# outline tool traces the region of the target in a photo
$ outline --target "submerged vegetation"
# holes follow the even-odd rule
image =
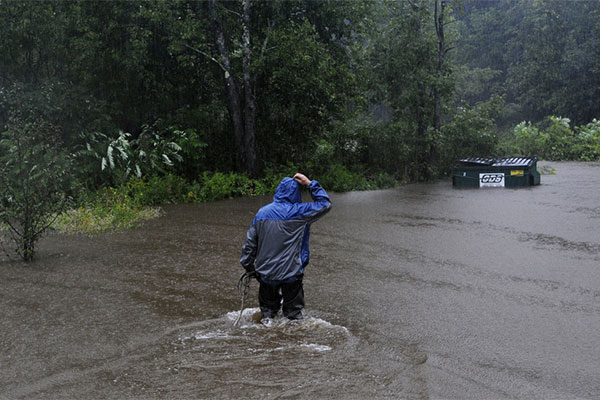
[[[83,201],[81,206],[69,210],[57,216],[52,228],[65,233],[79,233],[90,234],[131,228],[143,221],[160,216],[161,212],[160,208],[141,205],[126,193],[118,191],[113,188],[107,188],[99,191],[90,197],[87,201]]]
[[[132,176],[126,183],[115,188],[111,187],[103,188],[95,192],[88,193],[79,200],[80,205],[57,216],[51,228],[64,233],[75,234],[92,234],[131,228],[144,221],[158,217],[162,214],[160,205],[178,203],[197,203],[227,199],[243,196],[271,195],[285,174],[269,176],[262,179],[251,179],[244,175],[231,172],[225,173],[204,173],[200,180],[191,183],[173,174],[148,179]],[[335,191],[358,190],[392,187],[396,185],[396,181],[391,177],[382,174],[370,180],[361,175],[351,173],[341,167],[332,171],[337,175],[323,175],[323,184]]]
[[[339,191],[373,189],[446,177],[456,159],[469,156],[537,156],[548,159],[599,160],[600,72],[596,63],[600,55],[600,2],[532,1],[493,2],[482,0],[451,2],[441,0],[389,1],[182,1],[152,0],[37,2],[0,0],[1,37],[0,48],[0,132],[6,132],[0,154],[5,166],[15,165],[17,140],[11,120],[32,128],[23,133],[41,147],[61,143],[55,159],[40,156],[21,169],[36,179],[30,181],[8,169],[0,193],[0,214],[18,244],[22,258],[31,259],[36,239],[50,226],[68,232],[93,232],[125,228],[158,214],[158,204],[212,201],[231,197],[269,194],[282,177],[300,171],[320,181],[328,190]],[[15,206],[28,203],[44,210],[31,218],[18,219]]]

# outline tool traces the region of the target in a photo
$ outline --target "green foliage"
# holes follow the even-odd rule
[[[265,169],[264,176],[260,181],[263,185],[265,192],[264,194],[270,194],[274,193],[278,185],[284,177],[292,177],[299,169],[297,166],[290,162],[285,165],[279,166],[271,166]]]
[[[321,42],[314,26],[306,19],[296,23],[284,24],[270,34],[269,43],[274,47],[255,65],[265,79],[257,94],[258,108],[257,139],[259,143],[259,154],[276,164],[284,164],[288,162],[306,163],[324,131],[328,129],[333,117],[340,113],[346,97],[351,94],[354,77],[343,64],[333,59],[326,44]]]
[[[130,134],[120,130],[115,138],[100,132],[81,133],[81,141],[85,141],[84,148],[75,153],[76,160],[82,183],[89,187],[94,187],[101,184],[121,181],[131,173],[133,165],[130,159],[131,151]]]
[[[32,120],[27,122],[16,117],[9,121],[7,132],[3,133],[0,142],[0,220],[9,227],[9,233],[16,247],[16,251],[26,262],[34,258],[36,243],[50,226],[54,218],[65,209],[72,186],[72,180],[69,175],[70,167],[70,158],[62,151],[58,137],[58,128],[42,120]]]
[[[136,176],[140,177],[144,174],[148,175],[163,174],[174,167],[176,163],[181,163],[184,158],[180,155],[182,148],[178,143],[185,141],[188,132],[177,130],[173,130],[165,132],[160,130],[159,120],[152,125],[144,125],[142,131],[133,144],[135,147],[134,155]],[[192,130],[188,133],[194,133]]]
[[[544,158],[555,160],[579,158],[575,156],[572,151],[572,147],[576,141],[575,133],[570,129],[570,119],[552,116],[548,118],[548,124],[540,136],[540,144],[543,151]]]
[[[323,187],[327,188],[328,190],[341,192],[355,190],[364,190],[375,189],[376,187],[368,181],[364,175],[358,173],[354,173],[348,170],[347,168],[340,164],[332,164],[325,174],[319,177],[319,181]]]
[[[357,166],[363,164],[363,155],[365,151],[365,144],[363,140],[368,131],[363,120],[364,115],[346,113],[342,120],[333,123],[330,130],[323,132],[322,138],[316,142],[316,146],[311,155],[310,161],[306,165],[306,169],[311,174],[317,176],[327,171],[329,165],[337,163],[347,166]]]
[[[158,217],[162,213],[158,207],[143,207],[127,193],[128,188],[122,187],[118,189],[107,187],[87,196],[80,207],[69,210],[58,216],[52,227],[61,232],[71,234],[92,234],[110,231],[116,231],[131,228],[146,220]]]
[[[180,153],[181,161],[177,163],[177,170],[181,175],[185,176],[189,179],[192,179],[198,176],[204,164],[206,157],[206,148],[208,145],[195,128],[189,128],[184,130],[175,129],[173,132],[174,138],[173,143],[178,145],[181,149]]]
[[[557,161],[563,160],[594,161],[600,160],[600,121],[594,120],[588,124],[570,129],[570,119],[552,116],[537,125],[530,122],[521,122],[516,126],[511,134],[503,138],[503,148],[508,149],[521,156],[532,156],[536,155],[540,158]]]
[[[383,172],[379,172],[374,176],[370,178],[373,188],[380,189],[393,188],[398,186],[398,182],[395,177],[387,173]]]
[[[213,174],[207,173],[203,175],[201,182],[201,187],[198,194],[198,198],[202,201],[212,201],[242,196],[266,194],[267,190],[266,186],[259,181],[249,179],[247,176],[234,173],[223,173],[217,172]]]
[[[130,197],[135,204],[142,206],[150,206],[175,203],[179,203],[188,201],[189,184],[181,177],[171,174],[167,174],[163,176],[156,176],[146,179],[138,178],[133,176],[124,184],[118,187],[118,191],[125,193]]]
[[[46,79],[48,74],[59,76],[62,72],[55,63],[49,62],[50,59],[57,59],[66,55],[67,51],[64,45],[69,25],[61,4],[48,2],[44,2],[33,5],[29,2],[23,1],[3,1],[0,7],[0,18],[3,22],[0,26],[0,34],[3,39],[0,43],[0,63],[3,67],[3,79],[9,78],[9,82],[38,83]]]
[[[526,119],[538,122],[548,115],[569,115],[576,124],[581,124],[599,116],[600,104],[597,100],[600,83],[600,70],[598,66],[600,27],[597,22],[600,15],[600,3],[596,1],[534,1],[520,0],[508,2],[477,0],[469,3],[460,17],[461,37],[458,43],[457,60],[471,71],[470,77],[479,72],[487,71],[484,80],[462,80],[463,85],[459,92],[465,94],[461,99],[473,104],[487,100],[491,94],[504,95],[509,106],[503,118],[509,127],[521,120]],[[479,83],[477,91],[469,90],[473,83]]]
[[[85,131],[117,131],[107,112],[105,103],[85,93],[81,87],[74,87],[70,84],[60,81],[44,81],[33,84],[16,82],[3,86],[0,79],[0,129],[5,129],[10,115],[25,121],[43,120],[57,128],[57,133],[63,145],[70,149],[80,144],[80,132]]]
[[[198,181],[188,181],[177,175],[169,174],[147,178],[140,178],[133,176],[126,182],[114,188],[102,189],[97,192],[89,199],[83,200],[85,205],[89,205],[104,204],[109,205],[111,200],[110,194],[114,195],[114,200],[129,204],[134,208],[186,202],[197,203],[244,196],[262,195],[272,192],[274,188],[271,183],[272,178],[266,178],[262,180],[253,180],[244,175],[233,173],[213,173],[205,172]]]
[[[452,24],[453,18],[451,13],[444,13],[444,39],[442,40],[440,27],[437,23],[431,2],[383,2],[379,5],[381,22],[378,30],[370,42],[369,63],[372,69],[371,78],[374,84],[369,95],[371,102],[389,108],[391,115],[381,121],[377,121],[367,139],[370,147],[366,152],[369,167],[391,173],[403,180],[417,181],[433,179],[437,174],[441,151],[437,148],[440,140],[442,121],[447,120],[454,93],[454,69],[450,51],[457,33]],[[451,4],[446,2],[445,11],[451,10]],[[439,10],[440,3],[436,1]]]
[[[500,96],[493,96],[489,101],[472,108],[459,107],[452,120],[443,126],[439,145],[441,156],[439,171],[443,174],[449,174],[456,160],[468,157],[488,157],[496,155],[498,142],[495,119],[502,110],[504,102]]]
[[[411,133],[411,126],[401,122],[394,122],[385,125],[381,124],[377,124],[366,130],[365,134],[361,138],[362,159],[364,164],[370,167],[371,170],[384,172],[395,176],[401,180],[410,180],[414,166],[414,155],[413,148],[414,138]]]
[[[204,200],[211,201],[223,199],[232,196],[234,192],[238,190],[243,191],[249,181],[238,175],[233,173],[225,174],[218,172],[213,174],[205,173],[202,178],[202,188],[200,192],[200,198]]]
[[[55,220],[52,224],[52,228],[60,232],[70,234],[94,234],[121,230],[135,227],[147,220],[159,217],[162,213],[159,205],[184,202],[195,203],[222,200],[241,196],[272,195],[280,181],[286,176],[292,176],[294,172],[286,173],[280,171],[296,171],[295,167],[289,166],[279,170],[279,173],[268,173],[262,180],[253,180],[244,175],[233,173],[204,173],[199,181],[190,183],[178,176],[171,174],[144,179],[133,176],[125,183],[116,187],[106,187],[92,193],[85,194],[79,201],[80,206],[54,216]],[[318,180],[330,191],[344,191],[394,187],[398,184],[392,175],[381,173],[367,178],[362,174],[349,171],[342,164],[333,164]]]
[[[591,123],[581,126],[575,128],[575,135],[576,137],[575,142],[572,147],[572,153],[575,158],[582,161],[596,161],[600,160],[600,120],[594,119]]]
[[[282,177],[300,170],[341,190],[392,185],[396,181],[421,181],[445,174],[456,158],[473,155],[538,154],[548,159],[598,160],[597,123],[583,124],[599,116],[599,72],[600,2],[492,1],[446,2],[444,19],[445,51],[440,55],[440,38],[435,26],[433,2],[289,1],[250,2],[250,79],[243,79],[242,2],[217,2],[216,8],[231,62],[230,71],[244,104],[247,87],[256,99],[256,120],[243,121],[254,125],[260,181],[232,173],[239,165],[223,71],[223,60],[217,50],[207,2],[152,0],[96,2],[76,0],[65,2],[2,2],[0,34],[0,131],[5,130],[11,113],[27,124],[41,119],[56,128],[65,150],[76,155],[75,174],[89,192],[109,185],[128,195],[135,204],[146,205],[185,201],[202,201],[271,192]],[[519,121],[531,120],[497,141],[496,126],[512,127]],[[567,115],[579,127],[551,118],[539,123],[547,115]],[[241,104],[241,115],[253,115]]]
[[[133,139],[130,133],[119,131],[117,136],[112,138],[100,132],[87,133],[82,136],[86,139],[85,148],[76,153],[84,175],[81,179],[94,182],[101,181],[119,184],[124,182],[132,173],[140,179],[144,174],[149,175],[163,174],[174,167],[175,163],[184,160],[180,154],[182,147],[176,142],[184,142],[188,133],[184,131],[175,130],[171,133],[175,138],[159,134],[153,130],[154,126],[145,126],[142,132],[137,138]]]

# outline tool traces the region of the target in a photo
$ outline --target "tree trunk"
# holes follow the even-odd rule
[[[417,153],[415,160],[414,179],[418,181],[431,179],[431,166],[434,162],[432,155],[434,146],[432,140],[428,135],[428,129],[430,118],[428,110],[428,86],[422,81],[418,86],[418,100],[416,106],[415,118],[417,123],[416,140],[416,149]],[[416,32],[420,40],[424,37],[422,20],[420,14],[421,8],[424,7],[421,1],[410,3],[413,10],[416,14],[418,19],[418,23],[416,27]]]
[[[416,115],[417,125],[417,139],[418,141],[417,148],[419,152],[417,163],[415,180],[419,181],[424,180],[426,181],[430,179],[430,169],[429,167],[432,161],[431,158],[431,149],[432,145],[427,135],[428,122],[429,118],[426,118],[426,107],[427,89],[425,84],[420,84]]]
[[[243,144],[245,151],[246,170],[250,177],[255,178],[257,174],[256,167],[255,140],[255,118],[256,108],[254,90],[254,83],[250,71],[250,60],[251,56],[250,39],[250,0],[243,0],[243,79],[245,103],[245,114],[244,112],[245,127]]]
[[[224,70],[224,79],[227,92],[228,107],[234,131],[235,144],[238,155],[238,167],[252,177],[256,177],[255,130],[255,104],[252,81],[250,73],[250,53],[249,16],[249,0],[244,0],[244,8],[243,23],[244,27],[243,42],[244,50],[243,71],[243,82],[245,99],[243,99],[233,74],[229,53],[225,40],[222,24],[216,14],[216,0],[209,0],[209,13],[213,29],[215,43],[221,59],[221,65]]]
[[[437,75],[439,79],[442,77],[444,64],[445,60],[446,46],[444,34],[444,13],[446,5],[445,0],[441,0],[438,13],[438,1],[435,0],[435,4],[434,15],[436,32],[438,39]],[[442,112],[441,107],[441,94],[440,89],[436,83],[434,90],[434,126],[436,133],[440,133],[441,125]]]

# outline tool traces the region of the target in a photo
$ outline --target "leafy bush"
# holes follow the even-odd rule
[[[256,190],[256,195],[267,194],[274,194],[277,187],[283,178],[287,177],[291,177],[300,170],[299,168],[289,161],[286,165],[277,167],[275,166],[271,166],[265,169],[263,178],[259,180],[260,184],[257,191]]]
[[[441,135],[438,142],[440,158],[439,163],[439,173],[445,174],[450,172],[456,160],[467,157],[484,157],[493,156],[497,149],[498,143],[495,120],[503,106],[504,99],[495,95],[491,100],[470,109],[459,107],[452,120],[442,127]]]
[[[136,204],[148,206],[184,202],[187,200],[186,196],[189,190],[189,184],[181,177],[172,174],[168,174],[163,176],[155,176],[148,179],[133,177],[127,182],[119,187],[119,190],[129,195]]]
[[[90,132],[82,134],[82,141],[85,141],[85,147],[76,152],[77,159],[82,167],[81,180],[94,186],[99,182],[106,184],[123,184],[132,174],[141,179],[143,174],[152,176],[167,173],[170,169],[183,160],[180,154],[183,148],[175,141],[184,141],[186,132],[182,131],[175,131],[170,135],[161,135],[155,129],[155,125],[145,125],[142,132],[137,138],[133,138],[131,134],[127,132],[119,131],[115,138],[100,132]]]
[[[341,192],[355,190],[365,190],[374,189],[375,185],[369,183],[367,179],[361,174],[351,172],[344,166],[340,164],[333,164],[324,175],[319,177],[319,181],[326,190]]]
[[[125,229],[133,227],[143,221],[157,217],[162,213],[157,205],[189,201],[187,194],[190,186],[183,178],[170,174],[164,176],[145,179],[133,176],[125,183],[116,187],[106,187],[93,192],[89,193],[79,200],[80,206],[59,216],[53,227],[61,232],[70,233],[83,233],[88,234]]]
[[[559,161],[564,160],[595,161],[600,159],[600,121],[594,120],[589,124],[571,129],[569,119],[552,116],[539,124],[533,125],[529,122],[521,122],[514,129],[512,134],[505,139],[504,148],[512,149],[517,155],[526,156],[532,156],[536,155],[544,159]]]
[[[211,174],[207,172],[202,176],[201,187],[199,193],[199,199],[202,201],[211,201],[242,196],[257,195],[264,194],[268,191],[267,186],[257,180],[250,180],[247,176],[234,173],[230,173],[226,174],[218,172]]]
[[[205,148],[208,146],[196,129],[191,128],[184,130],[175,129],[171,128],[174,136],[173,141],[181,147],[181,153],[182,161],[177,164],[177,169],[178,175],[187,177],[188,179],[197,177],[202,169],[205,159]]]
[[[90,234],[132,228],[142,221],[157,217],[161,214],[160,208],[141,206],[128,194],[123,186],[120,190],[110,187],[101,189],[87,197],[78,208],[72,209],[58,216],[52,227],[58,231],[71,234],[80,233]]]
[[[411,127],[402,122],[394,122],[386,125],[374,125],[361,136],[360,141],[360,147],[362,150],[362,162],[370,167],[371,170],[384,172],[398,177],[403,179],[411,174],[411,164],[414,157],[412,157],[411,146],[414,141],[408,133]]]
[[[9,227],[9,233],[16,246],[16,252],[26,261],[33,260],[36,243],[56,218],[67,206],[68,194],[72,189],[72,180],[68,173],[70,169],[70,159],[62,150],[58,139],[59,131],[57,127],[45,121],[33,118],[30,123],[16,117],[9,121],[7,132],[3,133],[0,142],[0,220]]]
[[[135,172],[137,177],[142,177],[142,172],[147,175],[166,174],[176,163],[180,163],[184,160],[180,154],[182,149],[178,142],[184,140],[186,132],[178,130],[160,128],[160,120],[151,125],[144,125],[141,133],[132,143],[135,149],[133,153],[133,159],[136,168]]]
[[[576,133],[576,138],[575,143],[572,148],[572,156],[581,161],[596,161],[600,160],[600,121],[595,118],[592,122],[584,126],[580,126],[575,129]]]
[[[397,186],[398,185],[398,181],[391,175],[384,172],[380,172],[371,179],[372,182],[375,187],[379,189],[392,188]]]
[[[183,178],[172,174],[147,178],[138,178],[133,176],[125,183],[116,187],[106,187],[80,198],[80,206],[58,216],[53,226],[56,230],[67,233],[83,233],[87,234],[131,228],[143,221],[159,216],[161,212],[158,206],[164,204],[186,202],[197,203],[237,197],[272,194],[281,180],[286,176],[293,176],[293,173],[276,173],[269,172],[263,180],[253,180],[244,175],[233,173],[213,173],[205,172],[199,181],[190,183]],[[327,190],[336,191],[363,190],[394,186],[398,183],[391,175],[384,173],[373,175],[370,180],[361,174],[352,172],[340,164],[334,164],[318,179]],[[279,170],[297,171],[295,167],[289,166]]]

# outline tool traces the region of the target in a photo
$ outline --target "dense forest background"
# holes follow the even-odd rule
[[[268,178],[284,171],[301,170],[338,190],[402,181],[421,181],[447,175],[455,159],[466,156],[531,155],[555,159],[599,159],[597,118],[600,114],[600,1],[463,0],[335,1],[292,0],[188,1],[0,1],[0,131],[56,142],[69,154],[72,174],[85,190],[125,184],[133,177],[146,181],[167,175],[204,185],[217,173],[237,178]]]
[[[333,191],[390,187],[402,182],[426,181],[449,175],[456,160],[463,157],[532,156],[553,160],[600,160],[600,1],[520,0],[400,0],[396,1],[280,0],[222,0],[0,1],[0,246],[8,233],[22,259],[32,260],[36,241],[48,228],[69,232],[94,232],[124,228],[161,213],[155,206],[170,202],[201,202],[236,196],[271,193],[281,177],[301,171]]]

